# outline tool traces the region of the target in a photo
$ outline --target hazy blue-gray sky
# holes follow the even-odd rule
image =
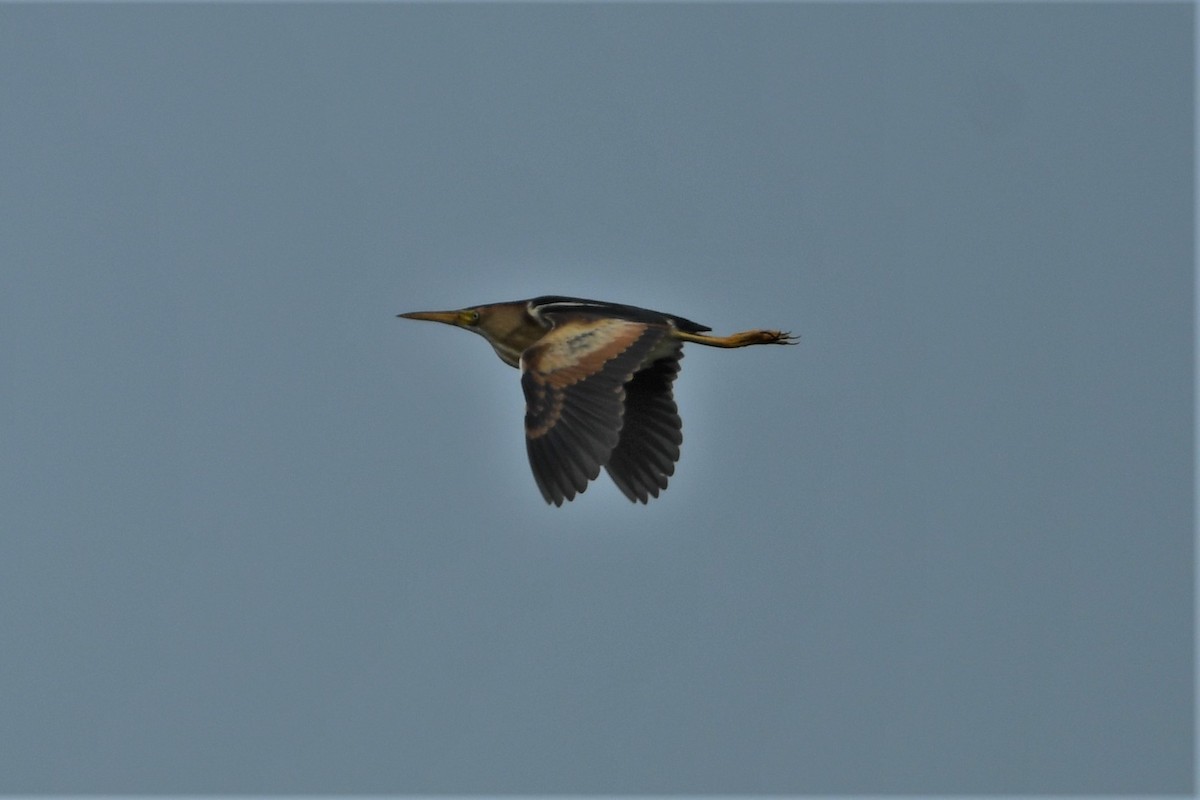
[[[1193,7],[1189,5],[5,5],[0,8],[0,469],[0,792],[1189,793],[1193,787]],[[802,334],[799,348],[688,349],[677,391],[687,438],[672,487],[648,507],[632,507],[605,478],[562,510],[543,504],[525,462],[519,377],[474,336],[394,318],[395,313],[566,293],[660,308],[727,332],[765,325]]]

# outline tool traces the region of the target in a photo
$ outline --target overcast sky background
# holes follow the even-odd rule
[[[1193,7],[1184,3],[1084,5],[0,5],[0,546],[0,792],[1190,793],[1193,787]],[[474,336],[394,315],[547,294],[571,294],[659,308],[728,331],[777,326],[803,335],[798,348],[688,349],[676,395],[686,424],[682,460],[667,492],[647,507],[630,505],[604,477],[564,509],[543,504],[525,462],[519,377]]]

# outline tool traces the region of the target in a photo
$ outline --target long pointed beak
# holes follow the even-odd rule
[[[460,319],[460,311],[429,311],[427,312],[410,312],[397,315],[398,317],[419,320],[423,320],[439,322],[452,325],[459,325]]]

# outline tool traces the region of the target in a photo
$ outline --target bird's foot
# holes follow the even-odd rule
[[[761,330],[753,332],[758,335],[759,339],[757,343],[768,344],[772,344],[793,345],[798,344],[800,337],[787,332],[775,330]]]

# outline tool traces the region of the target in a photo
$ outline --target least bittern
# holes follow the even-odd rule
[[[666,488],[680,454],[682,424],[672,392],[685,342],[729,349],[762,344],[795,344],[791,334],[774,330],[752,330],[721,337],[705,334],[710,328],[677,316],[630,306],[567,297],[543,296],[531,300],[476,306],[453,311],[403,313],[400,317],[446,323],[483,335],[504,363],[519,368],[526,401],[525,427],[528,456],[537,485],[546,501],[557,506],[583,492],[603,467],[630,501],[646,503]]]

